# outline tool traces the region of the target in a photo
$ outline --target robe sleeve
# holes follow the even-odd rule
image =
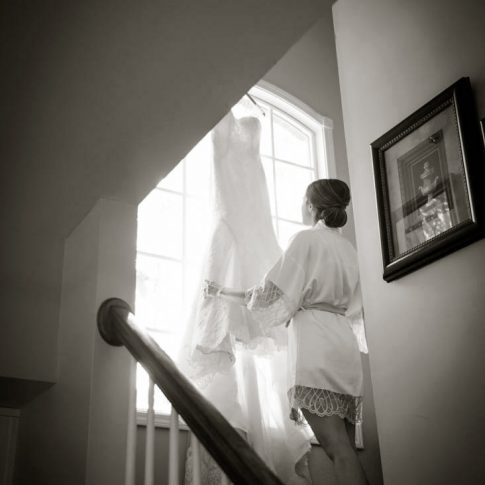
[[[298,233],[291,239],[287,249],[272,268],[266,274],[260,284],[246,291],[245,304],[253,317],[259,324],[264,334],[273,327],[287,323],[301,306],[305,285],[305,264],[309,248],[304,233]]]
[[[365,333],[364,314],[362,304],[362,300],[360,282],[357,285],[347,310],[346,315],[350,322],[352,330],[356,338],[360,352],[368,354],[367,342]]]

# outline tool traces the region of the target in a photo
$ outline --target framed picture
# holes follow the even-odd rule
[[[462,78],[371,144],[373,160],[385,281],[391,281],[417,269],[484,236],[484,190],[480,185],[485,176],[484,145],[475,109],[469,78]]]

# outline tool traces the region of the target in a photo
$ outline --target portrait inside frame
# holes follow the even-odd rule
[[[480,192],[479,182],[484,176],[484,149],[469,78],[462,78],[392,129],[371,144],[373,159],[384,271],[383,277],[387,281],[394,280],[484,236],[483,211],[483,198]]]

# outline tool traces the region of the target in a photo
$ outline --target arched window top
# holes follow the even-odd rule
[[[293,125],[294,129],[310,134],[316,174],[316,178],[336,177],[336,172],[333,137],[333,120],[320,114],[299,99],[274,85],[265,81],[261,81],[249,91],[249,92],[267,112],[267,117],[285,120],[288,125]],[[264,155],[264,145],[262,144],[262,154]]]
[[[268,82],[262,80],[256,85],[250,89],[249,93],[267,103],[293,117],[300,122],[316,130],[322,127],[333,129],[333,121],[329,118],[322,115],[306,104],[298,98],[278,87]]]

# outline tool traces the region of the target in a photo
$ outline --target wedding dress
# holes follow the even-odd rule
[[[290,408],[287,396],[287,333],[285,327],[275,327],[270,336],[261,334],[260,328],[244,305],[223,298],[203,298],[204,281],[215,281],[226,287],[246,289],[256,285],[268,269],[277,261],[281,254],[273,229],[267,186],[259,152],[261,124],[257,117],[249,116],[236,119],[231,110],[212,132],[214,189],[213,225],[200,277],[199,288],[188,321],[179,358],[179,366],[198,388],[243,435],[268,466],[287,484],[311,483],[304,457],[310,449],[310,434],[307,429],[295,426],[290,419]],[[203,450],[201,468],[203,484],[220,484],[222,472]],[[192,483],[192,457],[189,448],[186,467],[186,484]]]

